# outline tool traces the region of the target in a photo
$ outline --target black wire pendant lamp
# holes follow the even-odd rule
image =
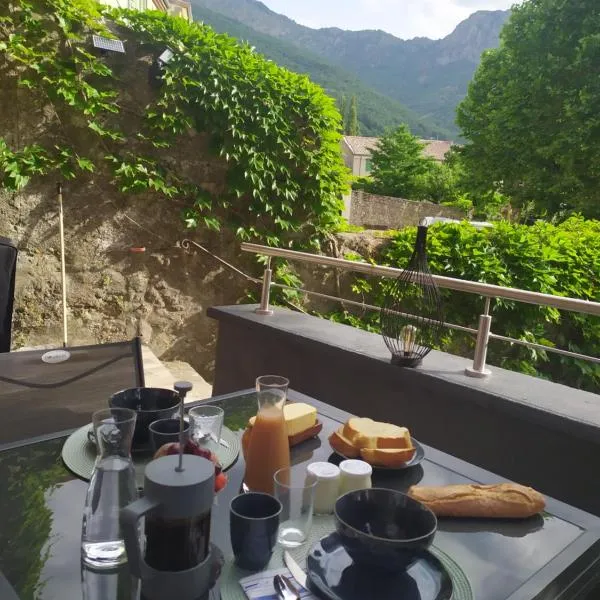
[[[426,220],[422,220],[418,226],[416,242],[413,253],[406,267],[397,278],[389,283],[380,315],[381,330],[386,345],[392,354],[391,364],[413,367],[420,365],[423,359],[442,338],[444,326],[444,315],[441,294],[433,279],[428,266],[426,247],[428,229]]]

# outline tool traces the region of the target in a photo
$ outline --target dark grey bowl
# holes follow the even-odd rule
[[[355,562],[376,568],[396,571],[407,568],[418,559],[431,544],[437,529],[437,519],[433,512],[419,502],[400,492],[383,488],[373,488],[350,492],[340,497],[335,504],[334,512],[336,527],[342,544],[350,556]]]
[[[149,427],[151,423],[160,419],[167,419],[177,417],[180,398],[177,392],[173,390],[158,388],[130,388],[113,394],[109,399],[109,407],[129,408],[137,412],[137,416],[132,446],[133,450],[151,450]]]

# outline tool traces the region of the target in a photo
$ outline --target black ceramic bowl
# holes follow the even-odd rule
[[[109,400],[109,407],[129,408],[136,411],[137,417],[133,439],[132,448],[136,450],[146,449],[151,451],[149,428],[151,423],[160,419],[174,418],[178,413],[180,398],[177,392],[173,390],[157,388],[130,388],[113,394]]]
[[[377,568],[396,571],[407,568],[420,557],[425,550],[431,545],[437,529],[437,519],[433,512],[419,502],[400,492],[394,490],[381,488],[374,488],[349,492],[341,497],[336,502],[334,511],[336,528],[345,549],[355,562]]]

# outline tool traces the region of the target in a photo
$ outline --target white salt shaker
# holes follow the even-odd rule
[[[340,474],[340,496],[348,492],[360,489],[371,488],[372,484],[371,478],[372,472],[372,467],[367,462],[360,460],[349,459],[343,461],[339,464]]]
[[[316,478],[317,484],[315,490],[314,505],[313,514],[332,514],[336,500],[339,496],[340,476],[340,470],[337,466],[327,462],[315,462],[307,465],[307,474],[311,475]]]

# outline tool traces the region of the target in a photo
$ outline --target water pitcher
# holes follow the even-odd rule
[[[92,417],[98,454],[86,498],[83,516],[82,537],[82,557],[83,563],[95,568],[113,568],[127,561],[124,540],[119,520],[120,510],[138,498],[135,476],[135,472],[130,453],[137,414],[132,410],[124,408],[110,408],[95,412]]]

